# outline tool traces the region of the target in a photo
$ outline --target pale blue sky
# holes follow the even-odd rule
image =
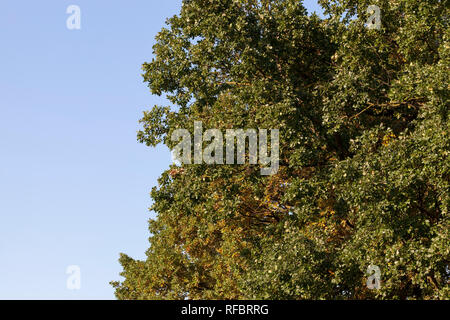
[[[164,24],[165,19],[179,11],[181,0],[154,1],[150,0],[121,1],[89,0],[45,0],[41,1],[3,0],[0,6],[0,299],[113,299],[114,295],[108,281],[119,279],[120,266],[117,261],[119,252],[125,252],[135,258],[144,258],[149,236],[147,221],[153,214],[147,210],[151,203],[149,193],[161,172],[169,166],[170,154],[165,147],[149,148],[135,141],[142,111],[156,104],[164,104],[165,99],[151,95],[141,76],[141,63],[151,60],[154,37]],[[81,30],[67,30],[66,25],[66,8],[73,3],[81,8]],[[79,265],[81,269],[81,290],[66,289],[66,268],[70,265]],[[304,2],[309,10],[318,10],[315,0]]]

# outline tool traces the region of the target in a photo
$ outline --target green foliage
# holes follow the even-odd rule
[[[280,132],[280,170],[273,176],[260,176],[259,165],[172,165],[161,177],[151,193],[157,218],[150,221],[150,244],[146,261],[136,261],[125,255],[121,256],[123,282],[112,282],[119,299],[409,299],[449,299],[450,266],[449,207],[450,202],[449,121],[448,117],[450,38],[448,1],[394,0],[320,0],[329,17],[323,20],[314,15],[309,16],[299,0],[193,0],[184,2],[180,14],[169,19],[168,26],[158,34],[154,48],[155,59],[143,65],[144,78],[153,94],[166,94],[175,107],[157,106],[144,114],[138,140],[151,146],[163,142],[173,149],[170,136],[174,129],[185,128],[193,132],[193,121],[202,121],[204,128],[278,128]],[[382,30],[369,30],[364,25],[367,19],[366,9],[370,4],[381,7]],[[370,264],[381,268],[381,289],[368,290],[365,271]]]

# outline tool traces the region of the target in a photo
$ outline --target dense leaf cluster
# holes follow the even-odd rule
[[[153,94],[167,95],[173,106],[157,106],[144,113],[138,139],[151,147],[161,142],[172,148],[171,134],[175,129],[186,128],[192,132],[194,121],[202,121],[204,129],[259,128],[280,130],[280,168],[276,175],[260,176],[260,165],[173,165],[161,175],[158,186],[151,191],[157,218],[150,221],[150,244],[146,261],[137,261],[125,255],[121,256],[123,282],[113,282],[118,299],[369,299],[449,299],[450,264],[449,209],[450,202],[449,75],[450,46],[449,0],[320,0],[328,18],[309,15],[299,0],[192,0],[184,2],[180,14],[170,18],[157,37],[152,61],[143,65],[143,76]],[[365,26],[369,4],[381,8],[381,30],[370,30]],[[381,289],[369,290],[366,285],[368,265],[378,265],[381,270]]]

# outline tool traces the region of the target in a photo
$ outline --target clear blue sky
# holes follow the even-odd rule
[[[152,1],[148,0],[123,1],[87,0],[49,0],[39,1],[7,0],[0,3],[0,299],[114,299],[113,291],[108,282],[119,279],[120,266],[117,261],[119,252],[124,252],[135,258],[143,259],[148,245],[148,219],[154,215],[147,210],[151,203],[149,192],[157,183],[157,178],[170,164],[170,153],[165,147],[149,148],[135,141],[142,111],[156,104],[164,104],[165,99],[151,95],[141,76],[141,63],[151,60],[154,37],[164,24],[165,19],[179,12],[181,0]],[[67,30],[66,25],[66,8],[73,3],[81,8],[81,30]],[[81,290],[66,289],[66,267],[77,264],[81,269]],[[308,10],[319,10],[314,0],[304,2]]]

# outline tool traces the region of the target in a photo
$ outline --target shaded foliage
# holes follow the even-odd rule
[[[143,76],[153,94],[166,94],[173,106],[157,106],[144,114],[138,140],[152,147],[162,142],[172,149],[171,133],[178,128],[193,130],[193,121],[202,121],[204,128],[278,128],[280,132],[280,170],[273,176],[260,176],[259,165],[173,165],[160,177],[158,186],[151,193],[157,218],[150,221],[150,245],[145,262],[121,255],[123,282],[112,282],[118,299],[370,299],[448,299],[450,274],[449,207],[449,131],[448,125],[449,53],[449,1],[392,0],[321,0],[327,19],[308,14],[299,0],[193,0],[184,2],[180,14],[169,19],[157,37],[152,61],[143,65]],[[369,30],[364,25],[367,19],[366,7],[378,4],[382,13],[382,30]],[[372,263],[381,268],[381,290],[369,290],[366,286],[366,269]]]

